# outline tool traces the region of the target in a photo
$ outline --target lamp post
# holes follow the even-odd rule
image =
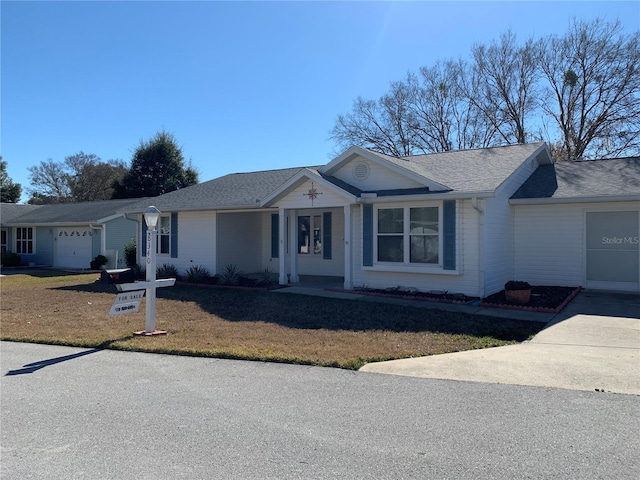
[[[154,206],[148,206],[143,213],[147,227],[146,248],[146,279],[148,287],[146,289],[145,331],[140,333],[146,335],[153,335],[166,334],[166,331],[159,331],[155,329],[156,299],[156,261],[157,239],[157,225],[161,212]]]

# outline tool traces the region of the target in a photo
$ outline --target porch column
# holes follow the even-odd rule
[[[279,285],[286,285],[288,282],[286,268],[286,257],[285,259],[286,251],[286,220],[287,210],[283,208],[279,208],[279,226],[278,224],[279,231],[279,243],[278,247],[279,257]]]
[[[289,212],[290,238],[290,279],[291,283],[299,283],[298,268],[298,243],[297,210],[291,209]]]
[[[350,290],[353,288],[352,273],[352,264],[351,260],[352,248],[352,234],[351,209],[351,205],[345,205],[344,208],[344,290]]]

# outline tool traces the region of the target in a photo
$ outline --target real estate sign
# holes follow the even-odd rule
[[[139,308],[141,299],[144,296],[145,290],[139,290],[135,291],[131,291],[121,292],[117,294],[116,299],[108,315],[118,315],[128,313],[137,312]]]

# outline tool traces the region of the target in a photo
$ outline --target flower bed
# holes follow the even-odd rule
[[[512,309],[548,313],[559,313],[579,292],[582,287],[550,286],[546,286],[531,286],[531,298],[528,303],[524,305],[517,304],[507,300],[504,289],[501,291],[482,299],[479,306],[498,308]]]
[[[437,302],[464,305],[479,300],[479,297],[470,297],[463,294],[443,292],[422,292],[410,289],[404,290],[399,288],[385,289],[371,289],[367,288],[363,289],[347,290],[336,288],[328,288],[324,290],[348,293],[404,299]]]

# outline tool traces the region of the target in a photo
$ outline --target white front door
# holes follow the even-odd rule
[[[56,238],[57,248],[54,265],[59,267],[74,268],[90,268],[90,263],[92,259],[92,230],[87,228],[63,228],[58,229]]]

